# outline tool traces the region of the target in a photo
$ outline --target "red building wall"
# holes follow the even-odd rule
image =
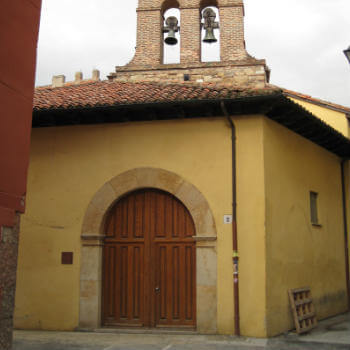
[[[1,108],[0,131],[0,223],[7,225],[13,225],[14,219],[14,211],[24,212],[24,198],[26,191],[26,179],[28,164],[31,122],[37,42],[41,4],[41,0],[1,0],[0,5],[0,103]]]
[[[25,206],[26,182],[29,157],[30,138],[32,114],[32,103],[34,88],[36,53],[41,5],[41,0],[0,0],[0,7],[0,349],[6,350],[11,348],[12,330],[12,322],[15,290],[19,223],[19,214],[24,212]]]

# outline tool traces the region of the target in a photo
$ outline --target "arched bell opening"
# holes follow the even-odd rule
[[[164,18],[164,16],[165,12],[170,9],[179,9],[180,7],[180,5],[178,1],[176,0],[165,0],[162,4],[161,9],[161,13]]]
[[[200,3],[200,9],[201,13],[206,7],[214,7],[219,8],[218,1],[216,0],[202,0]]]
[[[163,41],[162,46],[163,50],[163,64],[176,64],[180,63],[180,42],[181,38],[180,31],[180,9],[172,7],[167,9],[162,13],[164,21],[163,24],[163,33],[162,37]],[[173,6],[177,4],[177,1],[169,1]]]
[[[201,15],[201,62],[218,62],[221,60],[220,45],[220,19],[218,5],[216,0],[202,0],[200,5]]]

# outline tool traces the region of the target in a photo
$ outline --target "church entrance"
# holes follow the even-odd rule
[[[182,203],[172,195],[166,192],[154,189],[142,189],[130,193],[119,200],[110,210],[106,221],[103,251],[102,319],[103,326],[117,327],[123,326],[132,327],[183,327],[194,328],[196,324],[196,245],[194,240],[195,228],[191,215]]]

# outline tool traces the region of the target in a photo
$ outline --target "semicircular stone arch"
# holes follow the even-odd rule
[[[194,186],[175,173],[156,168],[136,168],[123,173],[113,178],[102,186],[95,194],[87,207],[83,221],[81,238],[82,240],[80,282],[80,304],[79,327],[83,329],[93,329],[101,327],[101,310],[102,249],[106,218],[109,210],[118,199],[130,192],[144,188],[156,188],[167,192],[173,195],[181,201],[189,211],[194,221],[196,232],[195,238],[196,242],[197,269],[196,274],[197,314],[197,330],[202,333],[216,333],[217,327],[217,269],[216,240],[217,236],[214,218],[208,203],[202,193]]]

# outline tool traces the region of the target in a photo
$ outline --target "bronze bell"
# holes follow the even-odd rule
[[[214,34],[214,32],[213,28],[207,28],[206,31],[205,38],[204,36],[203,42],[209,43],[213,43],[218,41],[217,40]]]
[[[218,42],[214,34],[214,29],[218,29],[219,27],[219,23],[215,21],[216,17],[216,13],[210,8],[206,8],[203,13],[204,23],[203,27],[206,31],[205,38],[204,36],[203,42],[210,43]]]
[[[171,16],[166,19],[166,27],[163,28],[163,33],[169,33],[167,38],[164,40],[166,44],[171,45],[176,45],[178,42],[175,33],[179,31],[178,22],[177,18],[173,16]]]
[[[165,38],[165,43],[169,45],[176,45],[178,41],[176,38],[175,33],[173,30],[169,30],[169,33],[167,38]]]

